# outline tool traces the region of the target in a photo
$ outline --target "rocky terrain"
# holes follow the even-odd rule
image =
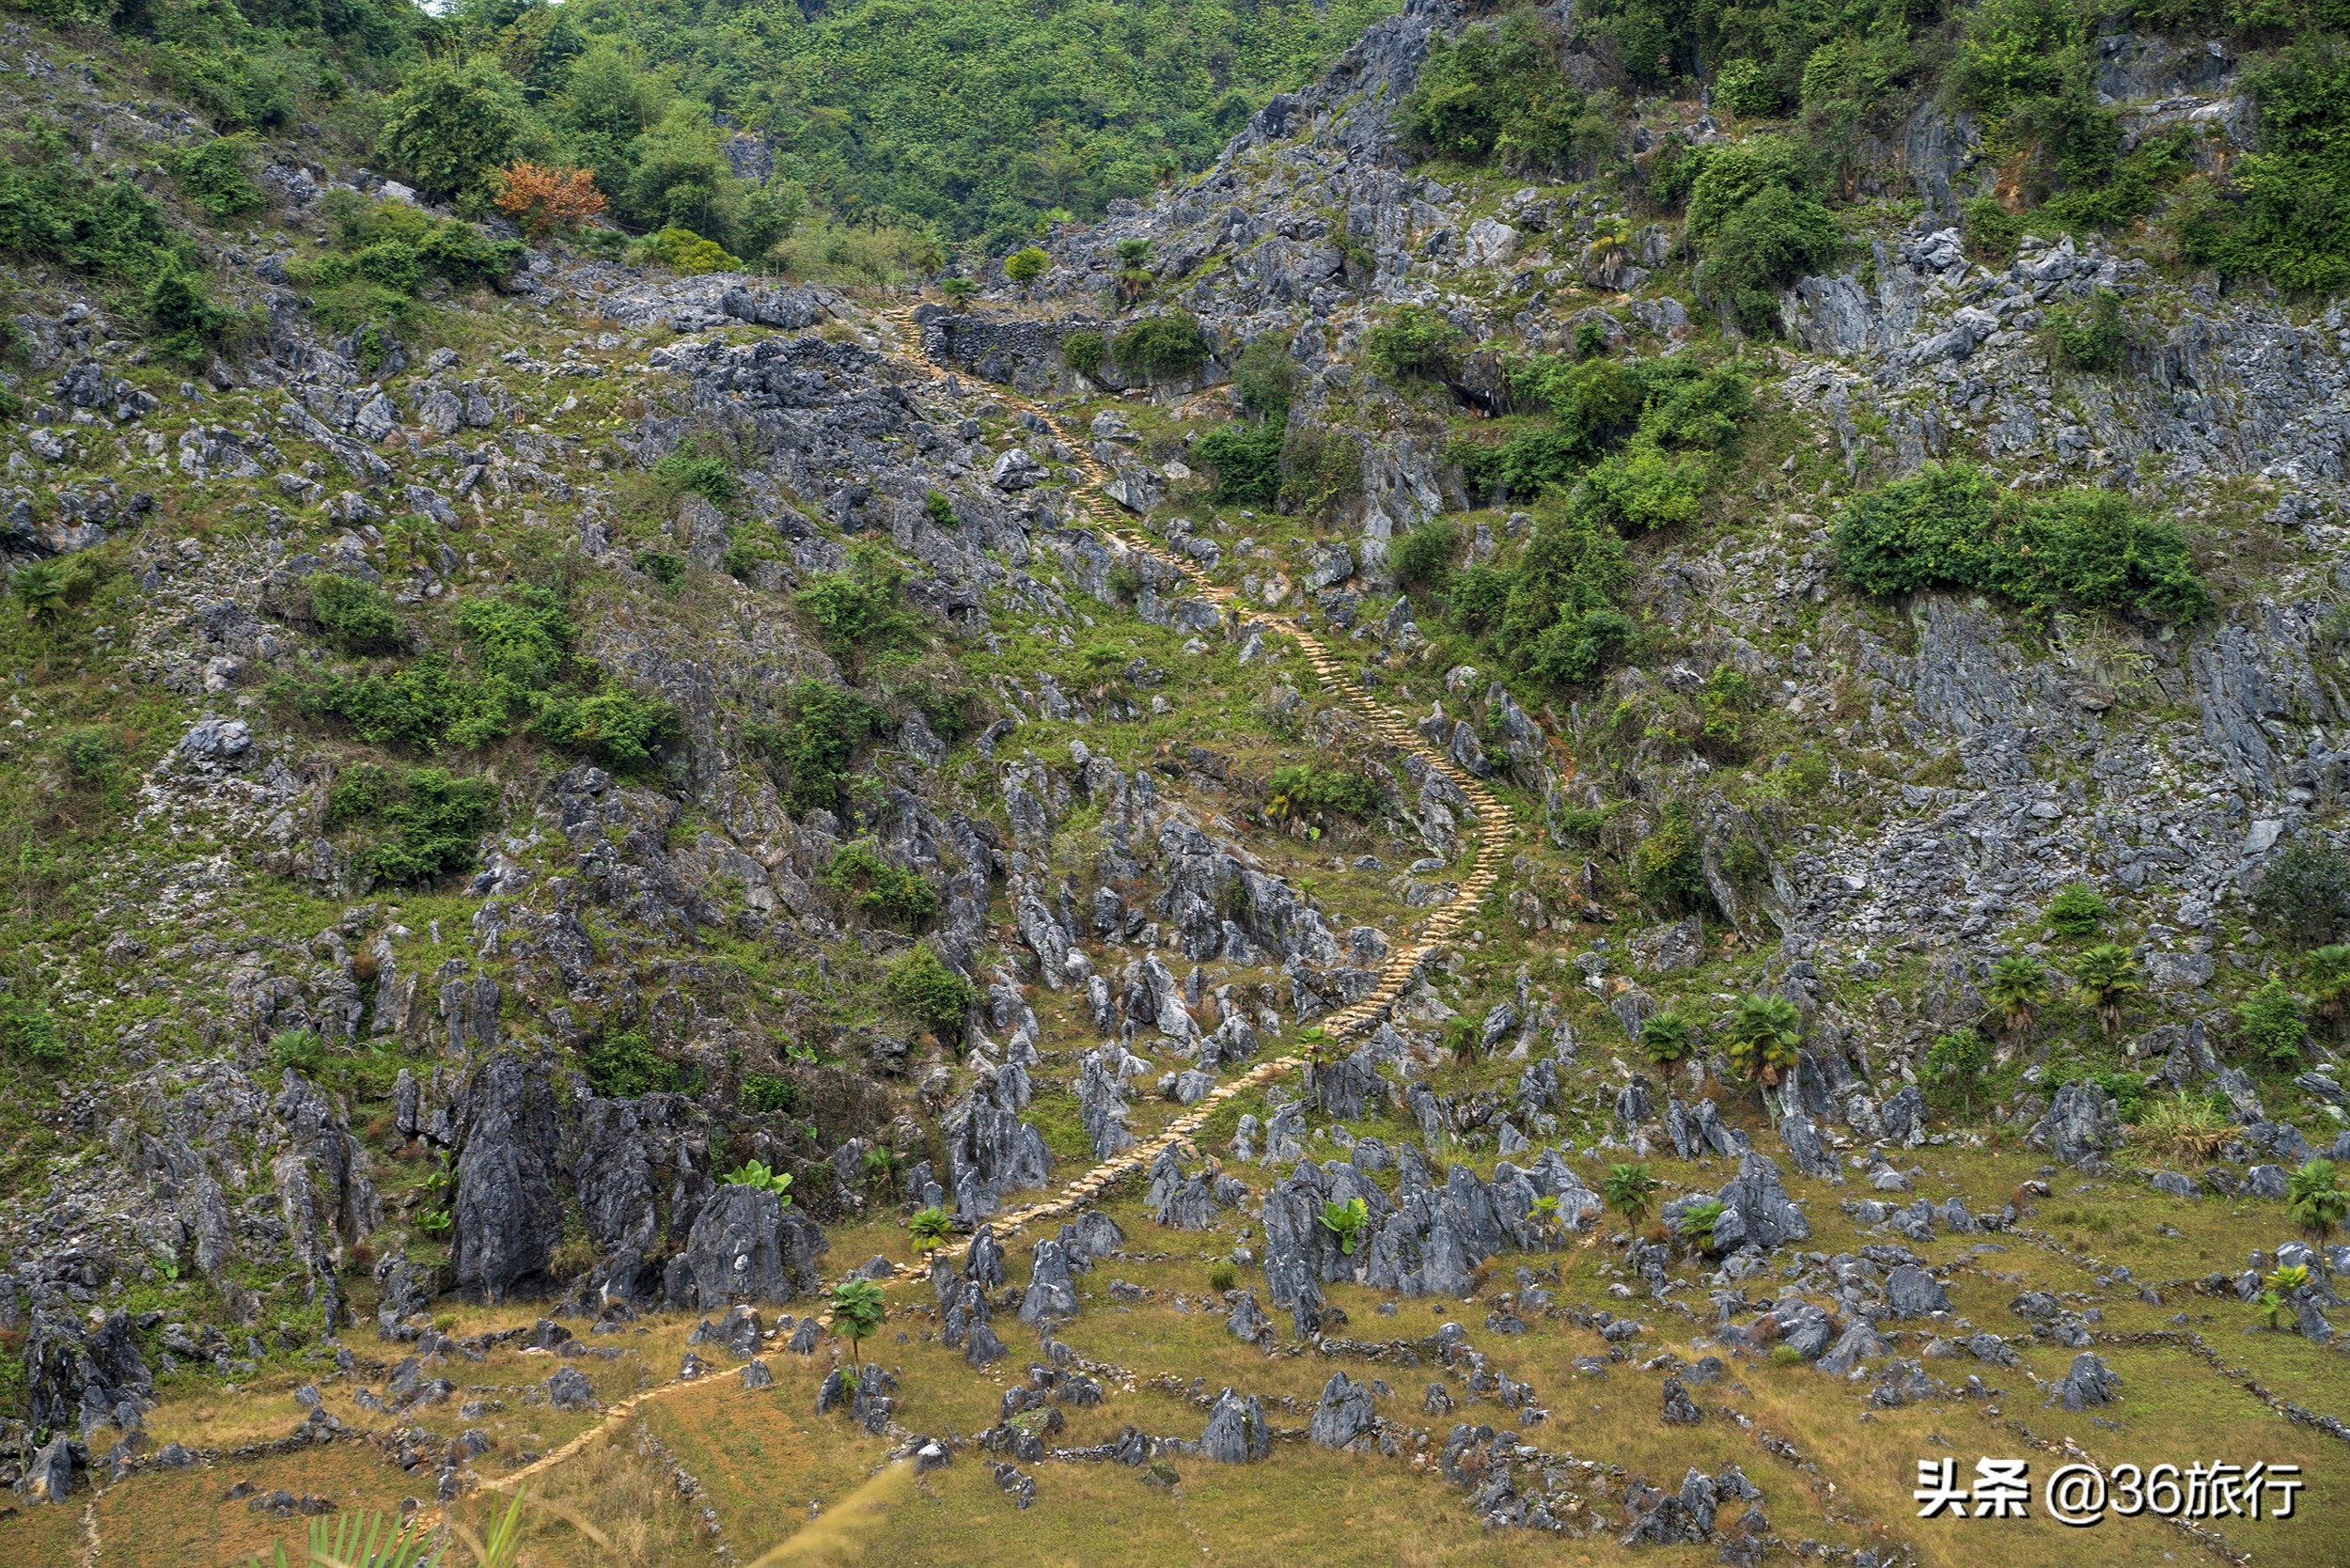
[[[1424,68],[1485,13],[1414,0],[1303,90],[1273,99],[1205,172],[1043,236],[1040,274],[897,295],[634,261],[427,209],[322,131],[258,143],[263,205],[233,225],[173,205],[242,330],[193,360],[157,350],[132,293],[25,261],[9,280],[6,788],[15,844],[0,957],[8,1160],[0,1168],[0,1529],[12,1561],[236,1561],[343,1509],[477,1524],[512,1494],[536,1497],[524,1561],[941,1560],[974,1524],[1079,1560],[1543,1560],[1563,1549],[1688,1561],[1956,1561],[1975,1527],[1918,1515],[1922,1461],[2298,1466],[2292,1519],[2186,1509],[2103,1522],[2099,1560],[2328,1561],[2345,1508],[2338,1243],[2306,1203],[2312,1162],[2350,1158],[2326,951],[2350,920],[2344,524],[2350,344],[2339,304],[2205,274],[2116,233],[1982,239],[1960,215],[2002,177],[1976,118],[1926,100],[1869,157],[1837,265],[1794,278],[1759,331],[1708,296],[1687,220],[1611,182],[1430,160],[1400,118]],[[1846,548],[1866,500],[1964,463],[2013,504],[2118,505],[2178,525],[2208,612],[2178,617],[1950,585],[1871,592]],[[1472,608],[1475,584],[1518,593],[1619,451],[1692,465],[1684,511],[1623,534],[1603,654],[1558,679]],[[1738,381],[1715,446],[1616,432],[1571,486],[1493,478],[1499,443],[1550,431],[1528,365]],[[82,127],[91,167],[150,168],[210,133],[80,34],[10,23],[0,86],[16,114]],[[2102,89],[2130,137],[2188,127],[2211,167],[2260,145],[2230,53],[2119,30],[2097,40]],[[509,243],[486,281],[450,260],[374,323],[336,321],[318,267],[423,226],[443,256]],[[1744,133],[1707,102],[1629,94],[1623,126],[1638,154],[1730,146]],[[2107,300],[2130,323],[2119,362],[2085,369],[2049,345]],[[1274,431],[1280,501],[1235,497],[1235,431]],[[2038,1495],[2003,1544],[2037,1562],[2080,1549]],[[1572,29],[1552,37],[1560,78],[1596,92],[1618,68]],[[1196,353],[1154,364],[1137,324],[1196,327]],[[1447,346],[1401,363],[1398,322]]]

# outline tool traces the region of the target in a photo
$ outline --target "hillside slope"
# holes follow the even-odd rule
[[[2260,181],[2308,177],[2287,108],[2320,43],[2239,31],[2224,45],[2014,8],[1757,40],[1732,17],[1412,3],[1246,119],[1204,170],[1014,244],[927,259],[955,289],[862,289],[724,266],[713,228],[526,234],[384,152],[389,130],[256,109],[244,140],[121,19],[11,37],[10,302],[6,914],[0,1274],[11,1553],[32,1561],[239,1560],[335,1509],[408,1508],[477,1525],[514,1489],[536,1497],[524,1561],[961,1560],[988,1525],[1071,1560],[1283,1560],[1349,1540],[1365,1561],[1512,1561],[1578,1549],[1675,1560],[1956,1561],[1976,1527],[1918,1514],[1920,1459],[2033,1454],[2033,1511],[2001,1543],[2031,1562],[2078,1554],[2037,1488],[2058,1462],[2299,1466],[2296,1513],[2107,1517],[2099,1560],[2327,1562],[2342,1497],[2338,1013],[2350,971],[2341,551],[2350,390],[2326,236],[2269,225]],[[795,154],[782,98],[727,143],[741,167]],[[775,166],[726,197],[736,236],[785,222]],[[658,63],[715,48],[704,21],[644,15]],[[578,13],[457,19],[512,53]],[[365,28],[318,33],[365,96]],[[2038,37],[2049,69],[1985,75]]]

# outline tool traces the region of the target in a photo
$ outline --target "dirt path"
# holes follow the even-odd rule
[[[1417,754],[1446,776],[1469,802],[1479,823],[1475,867],[1456,896],[1429,918],[1417,940],[1391,952],[1373,994],[1319,1020],[1332,1043],[1374,1028],[1385,1020],[1427,956],[1457,936],[1463,922],[1497,883],[1504,852],[1501,839],[1508,810],[1487,787],[1345,676],[1343,668],[1321,642],[1292,618],[1242,604],[1235,590],[1211,582],[1196,563],[1160,548],[1124,525],[1124,519],[1104,490],[1105,476],[1084,441],[1072,436],[1049,410],[1003,387],[990,386],[999,400],[1037,416],[1072,453],[1085,478],[1072,492],[1083,517],[1104,535],[1180,572],[1201,598],[1258,627],[1288,636],[1297,644],[1324,689],[1364,717],[1376,736],[1400,750]],[[995,1216],[989,1221],[999,1241],[1031,1226],[1066,1217],[1128,1175],[1143,1171],[1168,1147],[1187,1144],[1226,1101],[1309,1064],[1308,1056],[1294,1055],[1267,1060],[1211,1091],[1205,1099],[1146,1140],[1095,1166],[1043,1201]],[[901,348],[890,357],[908,363],[934,381],[947,374],[923,356],[920,329],[908,307],[880,316],[894,324]]]

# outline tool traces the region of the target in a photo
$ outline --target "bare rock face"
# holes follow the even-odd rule
[[[2061,1403],[2067,1411],[2078,1412],[2093,1405],[2103,1405],[2118,1399],[2121,1378],[2093,1353],[2085,1351],[2076,1355],[2066,1375],[2050,1386],[2049,1404]]]
[[[1252,1394],[1244,1402],[1227,1387],[1213,1407],[1200,1443],[1202,1455],[1218,1464],[1244,1464],[1270,1456],[1270,1434],[1260,1400]]]
[[[1809,1239],[1810,1232],[1803,1214],[1788,1197],[1778,1165],[1766,1155],[1749,1152],[1742,1157],[1738,1175],[1718,1194],[1725,1208],[1714,1230],[1715,1247],[1726,1252],[1749,1243],[1767,1250],[1787,1242]]]
[[[1370,1388],[1341,1372],[1333,1375],[1323,1391],[1309,1426],[1309,1440],[1318,1446],[1337,1450],[1367,1450],[1378,1425]]]
[[[822,1284],[817,1261],[829,1247],[822,1229],[780,1202],[776,1193],[746,1185],[720,1186],[700,1211],[682,1251],[669,1262],[665,1272],[665,1294],[673,1307],[705,1310],[740,1302],[777,1304],[816,1293]]]
[[[514,1052],[499,1052],[479,1064],[457,1099],[460,1146],[452,1216],[452,1269],[456,1285],[479,1289],[490,1300],[500,1300],[525,1281],[543,1279],[562,1230],[562,1205],[555,1184],[558,1127],[556,1096],[539,1065]]]
[[[1036,1325],[1074,1317],[1079,1309],[1068,1254],[1059,1239],[1040,1240],[1034,1250],[1030,1281],[1022,1299],[1018,1315],[1022,1322]]]
[[[33,1429],[78,1432],[86,1443],[90,1434],[105,1425],[134,1429],[153,1399],[153,1380],[134,1340],[130,1317],[118,1310],[87,1329],[68,1317],[40,1311],[35,1315],[24,1354],[28,1381],[28,1412]]]
[[[2119,1141],[2122,1131],[2116,1102],[2094,1084],[2084,1080],[2060,1085],[2047,1113],[2031,1128],[2027,1140],[2062,1164],[2077,1166],[2097,1156]]]

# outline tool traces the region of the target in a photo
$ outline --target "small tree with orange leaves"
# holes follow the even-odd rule
[[[499,171],[496,176],[496,206],[536,238],[573,228],[606,210],[606,197],[595,187],[593,170],[518,162]]]

